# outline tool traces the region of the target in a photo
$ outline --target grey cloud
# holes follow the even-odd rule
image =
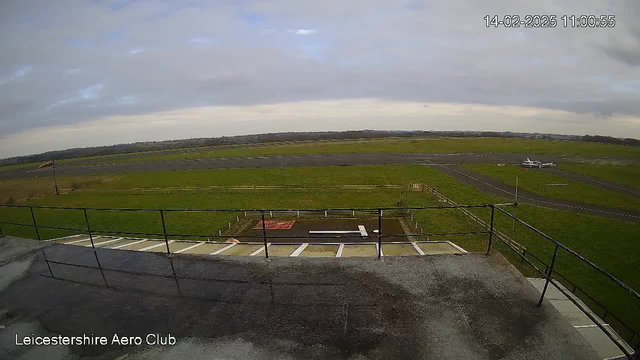
[[[363,1],[246,1],[239,5],[206,2],[199,6],[176,1],[165,3],[139,1],[113,12],[107,4],[76,2],[54,3],[34,1],[12,1],[2,6],[0,30],[0,77],[24,66],[34,67],[18,81],[0,82],[0,120],[5,134],[33,127],[78,123],[110,115],[130,115],[208,105],[243,105],[331,99],[375,98],[412,101],[532,106],[583,113],[640,115],[638,99],[640,72],[640,53],[637,0],[613,1],[611,7],[619,22],[614,29],[525,29],[485,28],[483,17],[487,14],[552,13],[557,14],[592,13],[602,7],[602,1],[482,1],[416,2]],[[247,13],[261,14],[266,19],[258,24],[246,24],[240,15]],[[100,91],[89,91],[97,84],[103,84]],[[622,84],[631,91],[616,91]]]

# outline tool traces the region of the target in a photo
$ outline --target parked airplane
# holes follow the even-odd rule
[[[556,166],[556,164],[550,162],[548,163],[543,163],[539,161],[533,161],[528,158],[524,161],[521,164],[522,167],[537,168],[549,167]]]

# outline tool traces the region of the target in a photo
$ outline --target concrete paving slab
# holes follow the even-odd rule
[[[447,254],[457,254],[461,253],[459,250],[450,244],[445,242],[439,243],[441,242],[435,242],[431,243],[427,242],[420,242],[416,244],[426,255]]]
[[[385,244],[383,243],[382,247],[384,256],[415,256],[420,255],[413,246],[412,244]]]
[[[310,245],[298,256],[303,257],[335,257],[339,247],[339,245]]]
[[[138,240],[134,240],[122,238],[114,242],[100,245],[97,247],[104,248],[112,248],[123,245],[132,243],[133,242]]]
[[[272,244],[268,249],[269,256],[289,256],[295,251],[299,248],[300,245],[276,245]],[[263,252],[259,254],[264,257],[264,252]]]
[[[342,257],[377,257],[377,250],[375,245],[344,245],[343,251],[342,253]]]
[[[247,256],[264,246],[263,245],[251,244],[238,244],[216,255],[233,256]]]
[[[229,245],[229,243],[207,243],[192,249],[186,251],[181,253],[182,254],[191,254],[208,255],[225,247]]]
[[[119,250],[139,250],[153,245],[160,244],[161,242],[157,240],[148,240],[141,242],[137,242],[141,240],[139,240],[131,243],[130,245],[119,248]]]
[[[600,356],[601,358],[606,359],[617,357],[622,357],[625,355],[600,328],[596,327],[589,327],[585,328],[576,328],[577,331],[587,340]]]

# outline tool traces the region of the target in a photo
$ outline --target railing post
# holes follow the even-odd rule
[[[43,255],[45,261],[48,267],[48,269],[52,278],[54,278],[54,276],[51,269],[50,264],[46,256],[46,252],[45,254],[44,249],[41,249],[41,251]]]
[[[382,240],[382,210],[378,208],[378,244],[377,259],[379,260],[381,259],[382,249],[381,238]]]
[[[33,211],[33,207],[30,206],[30,210],[33,222],[37,237],[37,238],[40,242],[41,239],[37,225],[35,216]]]
[[[546,275],[546,281],[539,301],[536,307],[540,307],[544,298],[547,289],[552,276],[559,247],[557,243],[554,250],[554,252],[553,257],[548,271]]]
[[[92,232],[90,226],[88,218],[87,209],[85,208],[84,210],[83,208],[85,220],[87,228],[92,246],[92,249],[95,250],[95,247],[92,236]]]
[[[269,258],[268,252],[268,248],[266,231],[266,227],[264,211],[265,210],[261,210],[262,227],[264,244],[265,258]]]
[[[494,224],[495,206],[493,205],[491,205],[491,213],[490,228],[488,245],[487,254],[489,254],[491,249],[492,241],[494,230]]]
[[[168,237],[167,234],[165,221],[164,216],[164,210],[161,209],[160,212],[162,224],[163,232],[164,237],[167,251],[168,256],[169,255],[171,254],[168,241]]]

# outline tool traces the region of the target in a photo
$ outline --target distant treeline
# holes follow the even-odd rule
[[[640,146],[640,140],[628,138],[618,138],[606,136],[585,136],[529,133],[474,131],[391,131],[361,130],[359,131],[327,132],[298,132],[276,133],[210,138],[200,138],[151,142],[141,142],[98,147],[76,148],[58,151],[52,151],[34,155],[15,157],[0,160],[0,166],[44,161],[107,155],[139,152],[168,150],[212,146],[268,144],[268,143],[306,141],[356,139],[365,139],[391,137],[489,137],[516,138],[527,138],[584,141],[636,146]]]

